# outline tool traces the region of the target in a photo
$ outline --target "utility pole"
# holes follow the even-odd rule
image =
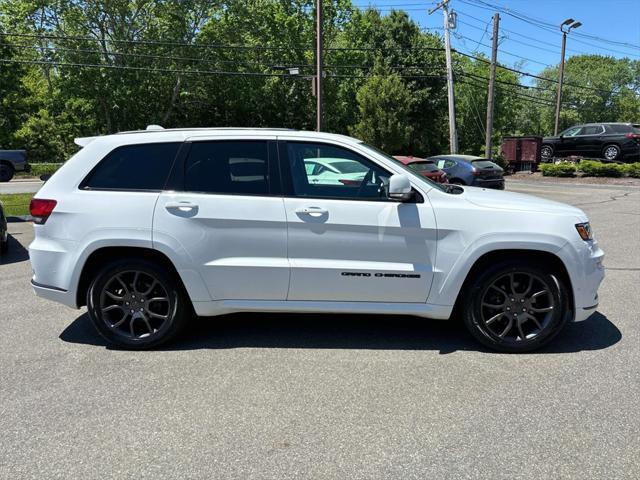
[[[322,4],[323,0],[316,0],[316,82],[315,86],[316,100],[316,129],[318,132],[322,131],[323,111],[323,8]]]
[[[493,17],[493,30],[492,53],[490,70],[489,87],[487,105],[486,136],[485,147],[485,154],[488,159],[492,159],[492,137],[493,129],[494,107],[495,84],[498,42],[498,34],[500,17],[497,12]]]
[[[564,78],[565,55],[566,39],[568,33],[571,29],[580,27],[582,22],[576,22],[573,18],[569,18],[560,25],[560,29],[563,35],[562,38],[561,57],[556,105],[554,132],[554,136],[558,134],[561,104],[563,82]],[[563,28],[568,25],[568,29]]]
[[[443,0],[435,7],[428,12],[429,15],[441,8],[442,8],[444,17],[444,35],[447,77],[448,105],[449,121],[450,153],[454,154],[458,153],[458,140],[456,127],[455,104],[452,62],[450,40],[449,31],[451,18],[448,9],[449,0]]]

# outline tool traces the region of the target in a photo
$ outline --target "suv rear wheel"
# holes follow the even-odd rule
[[[483,344],[493,349],[505,352],[522,352],[534,350],[548,343],[557,335],[567,322],[567,293],[559,277],[527,262],[503,262],[487,268],[472,281],[471,287],[464,299],[464,323],[473,336]]]
[[[614,144],[606,145],[603,149],[603,157],[608,160],[614,160],[618,158],[620,156],[621,150],[619,146]]]
[[[156,347],[174,338],[180,331],[186,322],[190,312],[186,295],[183,290],[166,269],[148,261],[137,259],[123,259],[104,266],[96,275],[88,288],[87,305],[90,317],[97,331],[107,340],[116,345],[130,349],[146,349]]]
[[[552,159],[554,151],[552,146],[550,145],[542,145],[541,150],[541,156],[543,159],[548,160]]]

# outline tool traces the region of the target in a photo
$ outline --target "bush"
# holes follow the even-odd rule
[[[543,176],[562,177],[569,177],[574,176],[576,170],[576,165],[570,162],[561,162],[557,164],[549,163],[543,163],[538,166],[539,170],[542,172]]]
[[[606,163],[590,160],[586,160],[579,163],[578,169],[586,176],[603,177],[620,177],[624,176],[626,169],[624,165],[612,163]]]
[[[630,177],[636,178],[640,178],[640,162],[635,162],[637,163],[631,163],[626,165],[625,168],[626,174]]]
[[[31,172],[16,172],[16,176],[30,176],[39,177],[45,174],[52,174],[56,172],[62,165],[62,163],[31,163]]]

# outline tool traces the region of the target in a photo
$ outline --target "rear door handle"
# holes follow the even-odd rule
[[[197,205],[191,202],[167,202],[164,207],[168,210],[179,210],[185,212],[193,210],[197,208]]]
[[[315,216],[320,216],[328,213],[328,210],[325,209],[320,207],[302,207],[304,208],[299,208],[294,211],[298,214],[301,214]]]

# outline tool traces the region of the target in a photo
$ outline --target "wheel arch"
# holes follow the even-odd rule
[[[96,249],[89,255],[83,265],[80,275],[76,292],[76,305],[79,307],[86,305],[86,295],[93,276],[106,264],[112,261],[127,257],[143,259],[155,263],[162,265],[174,278],[178,283],[179,287],[188,293],[184,283],[173,263],[167,256],[160,251],[145,247],[121,246],[111,246]]]
[[[452,317],[458,317],[461,306],[461,302],[464,292],[468,289],[471,282],[481,271],[489,265],[502,261],[515,259],[529,261],[537,265],[549,267],[550,271],[558,275],[565,286],[569,297],[570,307],[572,313],[575,308],[575,304],[573,287],[569,273],[562,259],[553,253],[541,250],[523,249],[499,249],[487,252],[481,255],[473,264],[467,274],[457,295],[453,310]]]

